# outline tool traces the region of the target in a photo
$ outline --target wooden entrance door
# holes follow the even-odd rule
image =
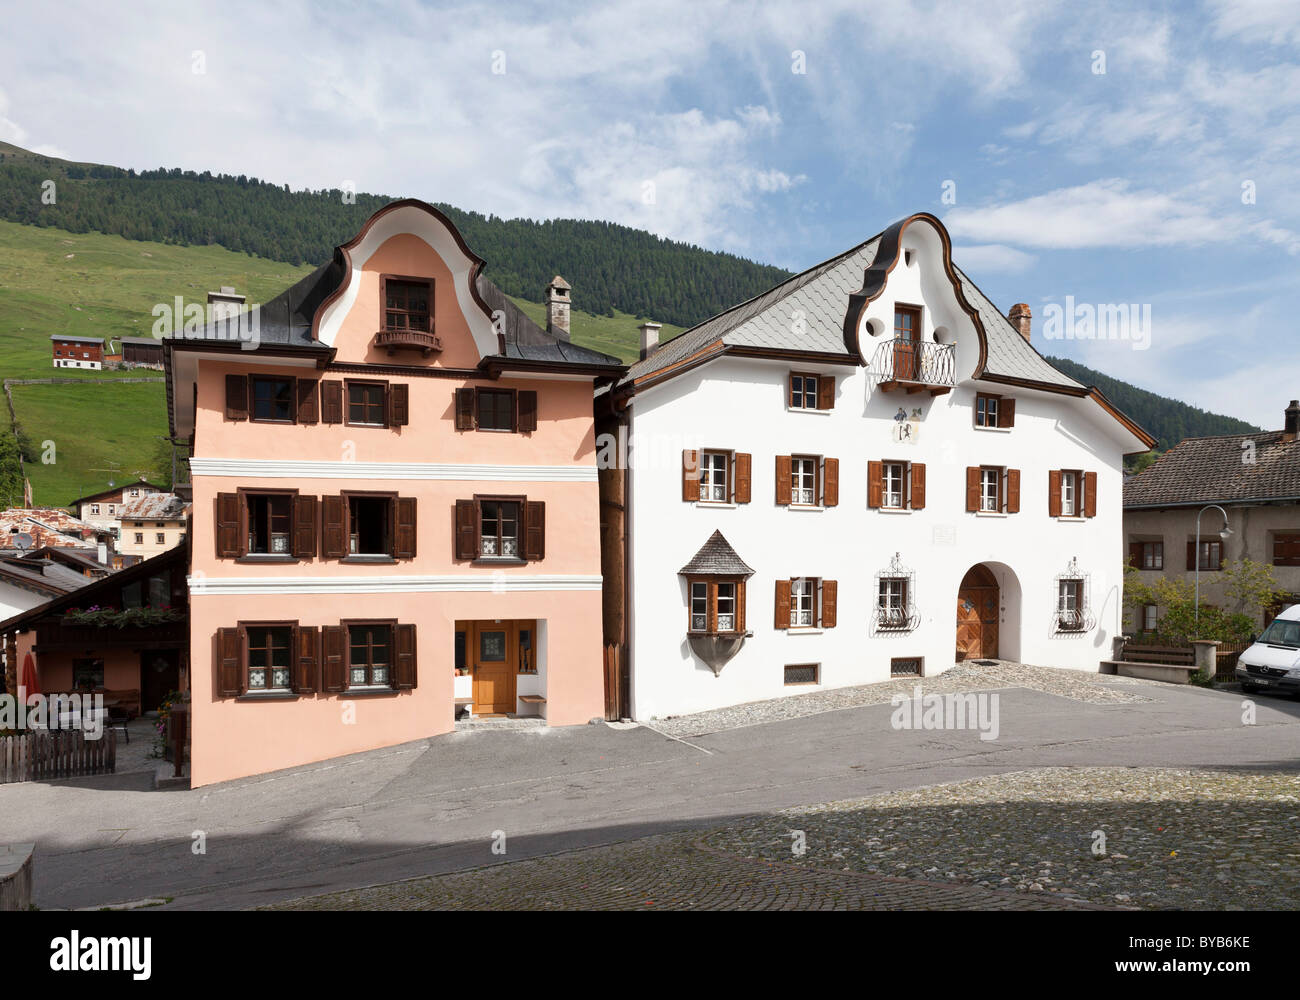
[[[957,659],[997,658],[999,654],[1000,591],[997,581],[989,569],[982,565],[975,565],[964,577],[959,588],[957,604]]]
[[[894,380],[914,381],[918,379],[921,332],[921,315],[919,307],[897,305],[895,311],[894,350]]]
[[[475,715],[513,713],[516,707],[515,688],[517,633],[514,621],[476,622],[472,624],[470,653],[473,678],[473,711]]]

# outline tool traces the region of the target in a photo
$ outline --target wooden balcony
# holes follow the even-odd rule
[[[867,370],[878,379],[878,388],[883,392],[901,390],[909,393],[926,392],[933,396],[949,393],[955,384],[955,345],[930,342],[895,339],[879,343]]]
[[[440,337],[436,333],[410,329],[382,330],[375,334],[372,344],[375,348],[384,348],[390,356],[402,350],[418,350],[426,357],[435,352],[440,352],[442,348]]]

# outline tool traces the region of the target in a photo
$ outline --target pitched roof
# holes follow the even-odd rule
[[[144,520],[176,520],[184,518],[190,509],[190,505],[172,493],[152,493],[127,501],[119,511],[118,518],[123,521],[135,519]]]
[[[679,575],[720,575],[749,577],[755,571],[741,559],[719,530],[715,531],[687,564],[679,570]]]
[[[844,325],[851,298],[861,292],[868,270],[880,281],[892,261],[879,256],[885,252],[897,256],[899,231],[908,220],[901,220],[865,242],[792,277],[765,292],[699,324],[660,346],[651,356],[631,365],[621,384],[667,369],[716,343],[736,347],[750,347],[845,356],[857,362],[856,354],[845,341]],[[979,315],[988,345],[984,373],[1079,390],[1084,386],[1051,366],[964,273],[954,266],[960,290]]]
[[[61,546],[84,547],[86,538],[94,535],[97,529],[64,510],[57,508],[11,508],[0,513],[0,546],[11,545],[13,538],[20,534],[30,534],[33,539],[33,548],[50,545]]]
[[[477,279],[477,286],[481,297],[494,312],[500,312],[504,325],[502,332],[504,347],[502,357],[552,363],[609,366],[622,370],[623,364],[620,359],[559,339],[531,320],[516,303],[497,286],[480,273]]]
[[[66,506],[73,507],[83,502],[95,501],[107,496],[119,494],[125,490],[134,487],[145,487],[155,490],[161,490],[162,488],[143,479],[139,479],[92,494],[77,498],[69,502]]]
[[[1125,508],[1241,503],[1256,501],[1300,501],[1300,440],[1287,441],[1282,431],[1260,433],[1188,438],[1169,450],[1148,468],[1125,481],[1123,494]],[[1253,441],[1254,462],[1246,462],[1250,451],[1242,445]]]
[[[51,334],[49,338],[53,341],[66,341],[82,343],[100,344],[104,344],[104,339],[95,337],[60,334]]]
[[[0,559],[0,582],[8,583],[26,590],[42,594],[48,597],[61,596],[93,582],[93,579],[67,568],[47,561],[33,561],[8,557]]]

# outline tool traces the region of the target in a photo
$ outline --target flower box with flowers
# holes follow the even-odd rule
[[[67,624],[107,627],[122,629],[154,626],[183,620],[186,616],[184,610],[167,607],[138,607],[117,609],[111,606],[93,605],[86,609],[72,608],[66,610],[63,615],[63,622]]]

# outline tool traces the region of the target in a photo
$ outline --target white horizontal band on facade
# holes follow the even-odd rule
[[[298,595],[486,592],[505,593],[569,591],[599,591],[603,585],[601,575],[508,575],[503,573],[495,576],[372,576],[286,577],[186,578],[192,595]]]
[[[355,461],[263,460],[243,459],[191,458],[189,463],[192,476],[217,476],[247,478],[422,480],[535,482],[597,482],[596,466],[546,466],[363,462]]]

